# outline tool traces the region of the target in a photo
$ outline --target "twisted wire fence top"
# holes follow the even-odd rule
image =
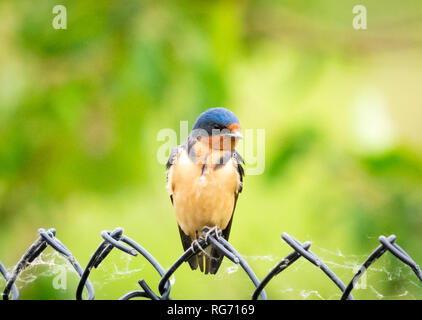
[[[102,231],[101,236],[103,240],[92,255],[84,270],[67,247],[56,237],[56,230],[52,228],[47,230],[38,229],[39,236],[30,246],[15,266],[10,275],[0,260],[0,273],[7,282],[2,294],[4,300],[11,298],[15,300],[19,299],[19,291],[15,283],[22,271],[28,267],[49,245],[66,259],[80,277],[75,298],[82,301],[84,288],[87,292],[87,300],[93,300],[95,296],[94,288],[89,279],[92,269],[99,266],[114,248],[133,256],[142,255],[145,260],[149,262],[161,277],[157,290],[153,290],[144,279],[140,279],[138,283],[142,290],[129,291],[119,299],[126,300],[140,297],[152,300],[170,300],[170,293],[171,289],[170,278],[183,263],[200,253],[209,246],[213,247],[234,263],[240,265],[256,288],[252,294],[252,300],[260,298],[266,301],[267,295],[264,289],[269,282],[280,273],[288,268],[302,257],[321,270],[340,290],[342,300],[354,300],[351,292],[359,280],[369,267],[387,251],[412,269],[422,283],[422,272],[414,260],[396,243],[396,236],[392,235],[388,237],[380,236],[379,240],[380,244],[368,257],[362,264],[359,269],[346,286],[338,276],[316,255],[310,250],[311,242],[307,241],[303,243],[286,233],[282,233],[282,239],[294,250],[276,264],[270,272],[260,281],[246,261],[236,250],[232,245],[221,236],[221,230],[206,228],[202,230],[202,237],[199,238],[196,246],[192,246],[181,255],[167,271],[159,263],[152,254],[135,241],[123,234],[123,228],[117,228],[112,231]]]

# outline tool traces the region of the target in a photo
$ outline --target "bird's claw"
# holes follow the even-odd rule
[[[196,252],[195,248],[195,244],[196,245],[198,249],[204,253],[206,256],[207,254],[200,244],[199,245],[199,241],[196,239],[197,240],[193,240],[191,244],[191,248],[192,252]]]
[[[205,232],[204,237],[204,238],[206,242],[207,244],[208,242],[208,238],[213,232],[215,237],[218,241],[220,239],[219,228],[216,226],[213,227],[209,229],[209,230]]]

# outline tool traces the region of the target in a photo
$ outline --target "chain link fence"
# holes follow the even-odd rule
[[[87,294],[87,299],[92,301],[95,297],[95,291],[89,277],[93,268],[97,268],[114,248],[118,249],[129,255],[136,256],[140,254],[151,264],[161,277],[157,290],[153,290],[144,279],[138,281],[142,290],[131,291],[122,296],[119,300],[127,300],[140,297],[155,300],[171,300],[170,295],[171,288],[170,278],[179,267],[193,256],[204,251],[207,246],[212,246],[234,263],[240,265],[256,288],[251,296],[252,300],[267,299],[265,287],[275,276],[289,268],[295,262],[302,257],[320,269],[340,290],[342,300],[353,300],[352,291],[360,278],[375,261],[388,251],[398,259],[411,268],[422,283],[422,273],[418,265],[413,260],[396,242],[396,236],[392,235],[388,237],[379,236],[380,245],[370,254],[346,286],[339,277],[316,255],[310,249],[311,245],[309,241],[302,243],[286,233],[282,233],[282,239],[294,250],[284,258],[260,281],[248,264],[230,243],[221,236],[221,230],[204,228],[202,237],[192,246],[181,255],[167,271],[158,262],[148,251],[135,241],[123,234],[123,228],[117,228],[112,231],[106,231],[100,232],[103,240],[92,255],[84,270],[69,250],[56,236],[56,230],[52,228],[47,230],[43,229],[38,230],[39,236],[23,255],[10,274],[0,261],[0,272],[7,282],[2,294],[3,300],[19,300],[19,291],[15,283],[22,271],[27,268],[49,245],[67,260],[79,276],[80,280],[76,292],[76,300],[82,300],[84,288]]]

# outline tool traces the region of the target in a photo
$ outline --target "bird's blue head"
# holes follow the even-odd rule
[[[234,142],[233,147],[235,146],[237,140],[242,139],[241,129],[239,121],[235,114],[231,111],[221,107],[209,109],[201,114],[197,119],[193,127],[192,135],[196,137],[202,137],[206,136],[214,139],[213,143],[217,141],[218,138],[221,138],[221,141],[225,140]]]
[[[240,124],[238,119],[235,114],[231,111],[221,107],[209,109],[201,114],[197,119],[193,127],[193,130],[201,129],[207,132],[209,136],[213,135],[213,130],[218,133],[218,130],[223,131],[221,130],[227,129],[230,131],[240,131]]]

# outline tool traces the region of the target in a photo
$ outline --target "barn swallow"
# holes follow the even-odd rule
[[[243,159],[235,149],[237,142],[242,139],[241,126],[235,114],[226,108],[212,108],[200,114],[185,142],[173,148],[167,163],[167,189],[174,208],[183,247],[185,251],[201,236],[203,227],[216,228],[222,230],[222,237],[228,240],[238,195],[242,191],[244,171],[242,165]],[[215,274],[218,270],[224,257],[220,252],[209,245],[203,252],[193,257],[188,261],[192,270],[196,270],[199,265],[201,272]]]

